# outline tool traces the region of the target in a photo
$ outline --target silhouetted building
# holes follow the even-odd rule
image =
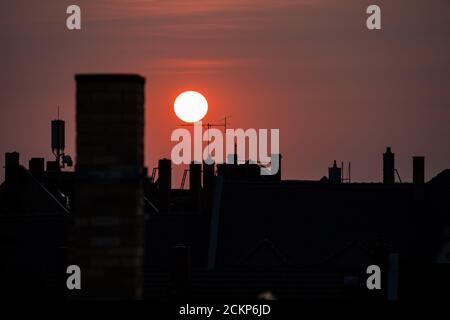
[[[144,78],[136,75],[76,75],[77,91],[77,161],[76,170],[77,180],[75,200],[75,225],[71,246],[72,262],[80,267],[83,273],[83,289],[78,293],[84,298],[142,298],[143,247],[144,225],[143,204],[144,196],[143,192],[144,112]]]
[[[278,173],[271,176],[261,175],[261,163],[237,162],[237,154],[229,155],[235,163],[216,165],[203,163],[203,180],[201,164],[190,164],[190,190],[172,188],[171,159],[161,159],[158,163],[158,179],[146,177],[147,171],[143,166],[144,78],[134,75],[78,75],[77,80],[77,160],[76,173],[65,171],[64,141],[52,137],[52,150],[57,155],[56,160],[48,161],[44,172],[44,158],[31,158],[28,170],[20,165],[18,153],[6,153],[5,158],[5,180],[0,186],[0,269],[5,280],[0,285],[10,294],[50,297],[116,298],[183,299],[223,301],[231,299],[246,301],[268,296],[283,300],[314,299],[402,299],[430,297],[449,298],[447,284],[450,280],[450,220],[449,216],[450,170],[445,170],[425,184],[424,157],[413,157],[413,183],[395,183],[395,164],[393,152],[388,147],[383,157],[383,183],[353,183],[343,178],[343,169],[334,162],[327,176],[318,181],[281,180],[281,160]],[[378,264],[382,271],[382,288],[380,292],[368,291],[365,286],[367,265]],[[80,265],[82,273],[82,291],[66,290],[66,267],[70,264]]]
[[[66,200],[70,192],[63,180],[69,181],[71,186],[70,176],[61,177],[60,182],[48,178],[47,173],[43,171],[43,163],[42,159],[31,161],[32,167],[28,170],[19,164],[19,152],[5,153],[5,180],[0,186],[0,269],[2,273],[2,280],[0,285],[3,295],[9,297],[28,298],[45,297],[60,298],[64,297],[65,279],[65,266],[66,239],[71,216]]]
[[[218,300],[232,297],[236,299],[252,299],[268,291],[280,299],[395,299],[399,296],[403,299],[416,298],[433,289],[433,296],[445,296],[445,288],[440,279],[449,279],[450,271],[443,263],[436,263],[436,258],[445,256],[447,248],[443,237],[444,225],[450,226],[450,222],[444,218],[445,198],[450,186],[450,180],[441,183],[437,189],[430,184],[419,190],[412,183],[342,183],[342,172],[335,162],[325,183],[317,181],[280,181],[266,180],[261,176],[253,181],[248,174],[252,164],[218,164],[218,175],[214,177],[214,191],[212,209],[202,215],[196,215],[186,207],[184,211],[164,216],[149,212],[147,227],[147,243],[153,243],[146,271],[146,298],[157,299],[170,296],[168,275],[174,267],[167,250],[178,243],[191,247],[190,293],[193,298]],[[365,286],[366,267],[372,264],[379,265],[385,272],[381,293],[369,292]],[[426,270],[434,275],[429,283],[421,283],[420,288],[413,285],[417,273]],[[392,151],[388,149],[384,161],[391,177],[387,180],[393,182],[395,171]],[[423,219],[424,212],[430,212]]]

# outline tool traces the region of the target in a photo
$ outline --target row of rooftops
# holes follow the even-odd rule
[[[146,177],[145,192],[150,212],[170,212],[169,206],[176,207],[179,203],[177,211],[182,211],[188,207],[192,207],[191,199],[193,193],[195,198],[201,194],[212,193],[213,180],[215,176],[220,176],[229,183],[254,184],[267,188],[290,188],[295,187],[324,188],[325,186],[338,185],[346,189],[369,188],[407,188],[411,185],[424,185],[424,157],[414,157],[413,176],[416,180],[411,183],[395,183],[395,174],[394,155],[389,146],[384,156],[383,170],[385,179],[382,183],[360,183],[356,182],[346,183],[351,181],[343,177],[343,166],[338,167],[335,160],[333,166],[329,168],[329,175],[319,180],[281,180],[281,172],[273,176],[260,176],[259,165],[247,163],[237,164],[231,164],[205,165],[192,163],[189,167],[189,174],[190,190],[172,189],[172,179],[171,175],[172,167],[170,159],[160,159],[158,169],[158,177]],[[55,201],[66,210],[70,211],[70,200],[73,195],[75,172],[71,171],[63,171],[57,160],[47,161],[44,169],[45,158],[30,158],[28,170],[20,165],[18,152],[5,153],[5,181],[10,181],[10,185],[18,191],[18,187],[14,180],[18,180],[39,186],[49,198]],[[426,183],[431,186],[441,186],[450,185],[450,169],[446,169]],[[10,202],[18,196],[16,195],[5,201]],[[1,184],[0,190],[5,189],[7,185]],[[4,213],[6,204],[2,203]],[[37,195],[29,195],[26,197],[34,197]]]

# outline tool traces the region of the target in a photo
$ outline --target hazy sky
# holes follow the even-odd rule
[[[231,114],[231,128],[279,128],[284,179],[320,179],[334,160],[352,162],[352,179],[359,181],[377,181],[381,179],[382,153],[388,144],[396,154],[397,167],[403,180],[411,180],[413,155],[426,155],[427,180],[450,165],[450,89],[450,0],[392,0],[386,1],[344,0],[184,0],[42,1],[2,0],[0,4],[1,69],[0,78],[0,152],[19,150],[23,165],[33,156],[51,157],[49,121],[56,117],[57,106],[61,105],[61,116],[66,120],[67,152],[75,156],[75,73],[114,72],[138,73],[146,77],[146,166],[155,167],[158,158],[170,156],[170,135],[180,122],[173,113],[172,103],[177,94],[190,89],[202,92],[209,100],[210,110],[204,121],[216,122]],[[376,3],[382,8],[382,31],[368,31],[365,25],[366,7]],[[66,30],[66,6],[77,3],[82,9],[82,31]]]

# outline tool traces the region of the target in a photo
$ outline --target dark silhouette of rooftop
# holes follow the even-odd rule
[[[78,75],[77,152],[76,172],[65,171],[65,165],[71,163],[64,155],[64,144],[59,134],[52,143],[57,158],[47,162],[46,169],[42,158],[31,158],[28,169],[19,165],[19,153],[7,153],[5,160],[5,180],[0,186],[0,227],[1,269],[6,280],[2,284],[10,294],[66,298],[70,296],[65,287],[65,267],[70,263],[79,263],[89,270],[86,282],[92,285],[86,297],[118,297],[158,299],[254,299],[268,292],[277,299],[388,299],[392,294],[392,281],[396,281],[401,299],[430,297],[449,298],[446,286],[450,277],[450,219],[449,214],[450,168],[425,183],[425,158],[414,156],[413,183],[402,183],[396,170],[394,150],[388,147],[383,157],[383,183],[351,183],[349,164],[348,177],[344,177],[344,166],[334,161],[326,176],[317,181],[281,180],[281,171],[272,176],[261,176],[259,165],[247,162],[239,164],[191,164],[189,170],[190,190],[172,188],[171,159],[161,159],[150,178],[143,164],[143,87],[145,79],[136,75]],[[381,292],[371,293],[365,288],[366,266],[379,264],[384,272],[398,271],[401,276],[393,280],[384,278]],[[106,107],[111,105],[109,117],[90,118],[90,114],[101,115]],[[427,274],[426,281],[418,280],[417,272]],[[114,127],[128,121],[121,131]],[[116,149],[118,139],[122,147]]]

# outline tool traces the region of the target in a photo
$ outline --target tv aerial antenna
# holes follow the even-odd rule
[[[202,127],[206,129],[207,131],[208,139],[208,143],[210,140],[210,134],[209,129],[213,128],[214,127],[223,127],[224,129],[224,131],[226,134],[227,126],[230,124],[229,119],[233,116],[229,115],[228,115],[223,118],[223,122],[215,123],[209,123],[203,124],[202,122]],[[194,127],[198,124],[196,123],[192,123],[190,124],[181,124],[178,126],[189,127]],[[207,146],[208,150],[208,154],[209,154],[209,142]]]

